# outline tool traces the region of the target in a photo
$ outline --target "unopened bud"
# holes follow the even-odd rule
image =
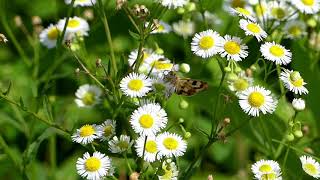
[[[253,73],[253,71],[249,68],[247,68],[245,72],[247,77],[252,77]]]
[[[311,148],[307,147],[305,149],[304,147],[304,152],[311,154],[314,154],[314,152]]]
[[[231,72],[231,68],[230,67],[226,67],[225,66],[224,71],[228,73],[229,72]]]
[[[226,127],[228,124],[230,124],[231,120],[230,118],[224,118],[223,122]]]
[[[189,105],[187,101],[183,100],[181,100],[179,104],[179,107],[182,109],[187,109]]]
[[[257,69],[258,68],[254,65],[251,65],[250,68],[252,71],[256,71]]]
[[[317,20],[315,18],[311,18],[307,20],[307,25],[312,28],[315,28],[317,25]]]
[[[237,66],[235,69],[235,72],[238,73],[242,71],[242,69],[241,68]]]
[[[84,18],[88,20],[93,20],[94,18],[94,13],[92,9],[86,9],[83,13]]]
[[[298,71],[295,71],[291,73],[290,76],[290,80],[292,81],[296,81],[300,79],[301,79],[301,75],[300,74]]]
[[[286,139],[291,142],[292,141],[293,141],[295,137],[294,136],[291,132],[290,134],[288,134],[286,135]]]
[[[140,66],[138,70],[139,73],[142,74],[147,74],[148,72],[148,71],[147,67],[144,66]]]
[[[179,118],[179,123],[184,123],[184,119],[183,118]]]
[[[294,136],[298,138],[304,137],[303,136],[303,132],[300,130],[296,130],[298,131],[294,131]]]
[[[80,74],[80,68],[78,68],[75,70],[75,74],[78,75]]]
[[[297,99],[295,99],[297,98],[293,99],[292,104],[293,108],[297,111],[303,111],[304,110],[306,105],[305,106],[305,101],[302,99],[301,98]]]
[[[191,2],[187,3],[185,7],[187,11],[189,11],[190,12],[195,10],[196,8],[196,4],[194,2]]]
[[[233,73],[229,73],[227,76],[227,80],[232,81],[234,81],[238,79],[238,76],[237,75]]]
[[[164,53],[163,49],[159,48],[157,48],[155,52],[160,55],[162,55]]]
[[[302,128],[303,134],[307,135],[308,133],[309,135],[310,129],[308,125],[304,125]]]
[[[180,14],[184,14],[185,13],[185,9],[181,7],[180,6],[177,10],[177,13]]]
[[[138,172],[134,172],[130,175],[129,180],[138,180],[140,175]]]
[[[192,134],[190,132],[186,132],[184,135],[185,140],[186,139],[189,139],[190,138]]]
[[[98,67],[98,68],[102,67],[102,60],[100,58],[96,60],[96,67]]]
[[[190,65],[186,63],[181,63],[183,64],[180,64],[179,70],[184,73],[189,73],[190,71]]]
[[[207,179],[209,180],[213,180],[213,176],[211,175],[209,175]]]
[[[121,9],[123,5],[128,1],[126,0],[116,0],[116,9],[119,10]]]
[[[17,27],[21,27],[23,24],[22,20],[20,16],[15,16],[14,19],[15,24]]]
[[[32,16],[32,23],[34,26],[37,25],[41,25],[42,21],[40,17],[38,16]]]

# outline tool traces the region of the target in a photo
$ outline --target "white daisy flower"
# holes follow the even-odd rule
[[[295,93],[296,94],[300,94],[298,95],[304,94],[308,94],[308,90],[304,87],[304,85],[308,84],[304,82],[304,79],[303,79],[298,71],[289,70],[285,69],[282,73],[281,71],[280,78],[282,82],[283,82],[285,87],[289,90]]]
[[[162,55],[154,54],[153,53],[150,57],[145,60],[144,65],[146,66],[146,70],[148,74],[149,74],[151,70],[151,75],[158,77],[163,77],[163,73],[166,71],[170,71],[172,70],[174,65],[171,62],[171,61]]]
[[[184,37],[185,39],[190,36],[192,36],[195,32],[195,23],[192,21],[187,21],[181,20],[172,24],[173,30],[175,33],[179,35]]]
[[[116,121],[108,119],[104,122],[104,123],[98,126],[98,128],[102,133],[100,139],[102,141],[106,141],[110,139],[111,137],[115,135],[116,123]]]
[[[99,103],[100,102],[100,98],[102,94],[102,92],[100,88],[94,85],[93,85],[86,84],[79,87],[75,94],[76,96],[75,103],[80,107],[91,107]]]
[[[254,174],[255,178],[259,180],[281,180],[281,170],[279,165],[276,161],[270,160],[262,160],[258,161],[251,166],[251,169]]]
[[[261,0],[260,2],[253,6],[252,7],[252,11],[255,12],[255,16],[257,17],[260,22],[265,23],[266,19],[267,21],[268,15],[268,6],[266,2],[266,0]]]
[[[315,13],[319,12],[320,6],[320,1],[318,0],[292,0],[291,2],[297,9],[303,13],[310,14],[317,14]]]
[[[284,28],[285,34],[288,38],[293,39],[299,38],[307,34],[306,29],[306,25],[303,21],[297,20],[293,20],[295,21],[290,21],[285,24]]]
[[[168,33],[172,31],[172,27],[168,24],[166,22],[160,21],[159,22],[155,27],[151,33],[152,34],[164,34]],[[150,22],[146,22],[145,26],[148,27],[149,23]]]
[[[181,156],[186,152],[187,146],[186,142],[184,141],[182,137],[174,133],[165,132],[163,133],[158,135],[156,139],[157,143],[157,147],[159,152],[159,156],[164,156],[170,158],[174,156],[177,157]]]
[[[140,107],[133,112],[131,116],[130,123],[131,124],[134,131],[142,136],[151,136],[156,134],[157,133],[166,126],[168,120],[167,118],[167,114],[163,108],[158,104],[153,103],[151,104],[147,104]]]
[[[179,173],[178,169],[176,165],[171,159],[169,159],[165,160],[162,164],[162,170],[164,170],[164,175],[160,176],[158,176],[159,180],[178,180],[178,177]]]
[[[230,90],[236,92],[236,94],[238,94],[245,90],[253,85],[253,79],[252,77],[248,77],[244,71],[242,71],[238,74],[238,78],[237,79],[232,81],[228,81],[229,86],[228,86]]]
[[[157,148],[156,137],[154,136],[147,136],[147,137],[146,144],[145,142],[145,139],[146,137],[142,136],[140,136],[136,141],[135,148],[138,156],[141,157],[142,157],[144,153],[144,160],[148,162],[153,162],[159,159],[159,155],[157,158],[158,149]]]
[[[158,0],[162,5],[163,6],[164,6],[170,9],[175,9],[179,7],[182,7],[189,1],[185,0]]]
[[[246,19],[248,19],[255,22],[256,21],[256,17],[255,19],[253,12],[248,8],[236,7],[237,8],[232,8],[231,11],[232,14],[237,15],[240,17],[242,17]]]
[[[277,104],[277,100],[272,97],[271,91],[265,89],[265,88],[258,86],[253,86],[243,91],[238,95],[240,107],[248,114],[252,116],[259,116],[259,114],[260,110],[263,114],[271,113],[271,114],[275,111]]]
[[[142,74],[132,73],[131,73],[122,79],[120,83],[120,87],[122,91],[126,96],[133,97],[142,97],[146,95],[151,89],[152,81],[146,76]]]
[[[244,30],[246,35],[248,36],[251,35],[256,37],[258,41],[261,41],[267,37],[267,33],[256,23],[252,22],[248,20],[241,19],[239,22],[240,24],[240,28]]]
[[[77,173],[84,178],[85,178],[89,180],[97,180],[104,179],[104,177],[110,175],[111,164],[111,160],[109,157],[102,153],[95,151],[92,156],[87,152],[84,154],[82,158],[78,158],[76,165]]]
[[[302,99],[300,98],[296,99],[298,98],[294,98],[292,102],[292,106],[293,106],[295,110],[300,111],[304,110],[306,106],[305,101]]]
[[[57,27],[56,25],[50,24],[50,26],[45,29],[41,32],[39,36],[40,38],[40,42],[45,46],[50,49],[55,47],[60,33],[61,32]]]
[[[300,162],[301,160],[303,170],[309,175],[317,179],[319,179],[320,177],[320,164],[315,160],[311,157],[309,156],[301,156],[300,158]]]
[[[248,56],[248,50],[247,52],[248,47],[244,44],[242,44],[242,42],[241,38],[237,37],[233,37],[229,35],[225,35],[222,39],[221,45],[219,47],[219,52],[221,56],[222,57],[226,57],[228,61],[229,60],[240,61]]]
[[[138,50],[136,49],[132,51],[131,51],[128,58],[129,65],[132,66],[135,62],[137,58],[138,54]],[[145,48],[144,47],[142,51],[143,55],[143,62],[153,54],[154,54],[153,50]]]
[[[114,136],[111,140],[110,139],[108,143],[109,145],[109,150],[113,153],[121,153],[126,151],[130,148],[133,143],[133,141],[130,141],[130,137],[126,135],[121,135],[119,139],[117,136]]]
[[[96,2],[96,0],[75,0],[73,7],[74,5],[74,7],[79,6],[84,6],[82,7],[87,6],[93,6]],[[67,4],[71,4],[72,0],[65,0],[66,5]]]
[[[291,16],[294,13],[294,9],[290,6],[289,6],[287,2],[283,1],[271,0],[273,1],[269,1],[267,5],[268,8],[267,13],[268,19],[272,19],[280,21],[287,20],[287,18],[292,19],[294,19],[298,16],[296,15]],[[289,18],[290,15],[291,17]]]
[[[79,130],[78,128],[75,133],[71,136],[72,140],[73,141],[82,144],[87,144],[92,142],[100,137],[102,133],[95,124],[91,125],[86,125],[82,126]]]
[[[68,23],[66,29],[66,33],[82,36],[88,36],[88,32],[90,28],[89,29],[89,25],[86,20],[83,19],[75,16],[69,18]],[[58,28],[62,31],[65,25],[66,19],[66,18],[59,20],[58,25],[57,23]]]
[[[276,64],[283,65],[289,64],[291,61],[292,53],[283,46],[274,42],[266,42],[265,44],[261,45],[260,50],[262,54],[262,56],[266,59],[276,63]]]
[[[217,54],[218,52],[218,45],[220,45],[222,39],[218,33],[210,29],[209,30],[203,31],[199,33],[195,34],[195,35],[192,40],[191,47],[191,49],[194,54],[203,58],[208,58],[213,56]]]

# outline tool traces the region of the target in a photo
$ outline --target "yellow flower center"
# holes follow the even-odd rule
[[[101,163],[100,159],[93,157],[91,157],[87,159],[85,163],[85,167],[87,171],[94,172],[100,169],[101,165]]]
[[[233,0],[231,3],[231,7],[234,8],[241,7],[242,9],[245,5],[246,4],[245,1],[241,0]]]
[[[145,150],[150,153],[156,153],[157,151],[157,145],[155,141],[151,140],[152,141],[147,141],[145,146]]]
[[[249,85],[248,81],[244,79],[240,78],[238,79],[234,82],[234,86],[237,91],[242,91],[247,89]]]
[[[162,179],[166,179],[167,180],[172,178],[173,174],[172,169],[171,168],[167,169],[168,168],[164,168],[162,169],[166,172],[165,173],[162,177],[161,175]]]
[[[259,26],[253,23],[249,23],[247,26],[247,29],[252,32],[255,33],[259,33],[261,30]]]
[[[157,30],[160,32],[164,31],[165,30],[164,26],[160,24]]]
[[[296,87],[302,87],[304,82],[305,81],[301,78],[294,81],[291,81],[292,84]]]
[[[274,8],[271,10],[271,14],[278,19],[283,19],[284,18],[286,14],[284,9],[280,8]]]
[[[263,16],[266,12],[267,8],[263,5],[259,6],[261,5],[259,3],[257,6],[256,4],[255,10],[258,17],[259,17]]]
[[[210,47],[214,46],[214,42],[215,43],[213,38],[210,36],[205,36],[201,38],[199,42],[199,45],[201,48],[206,50],[212,48]]]
[[[94,126],[89,125],[85,125],[81,127],[80,130],[80,135],[81,137],[85,137],[93,135],[95,132],[94,128],[92,127]]]
[[[105,126],[104,131],[104,136],[108,137],[109,136],[113,133],[112,132],[113,129],[111,125],[107,125],[109,126]]]
[[[293,27],[290,27],[288,31],[291,35],[296,36],[300,36],[302,32],[303,31],[299,28],[301,27],[295,26],[291,26]]]
[[[232,55],[237,54],[240,52],[241,48],[240,49],[240,44],[236,43],[238,42],[231,41],[229,41],[225,43],[224,47],[225,51]]]
[[[76,0],[76,2],[87,2],[89,0]]]
[[[58,28],[54,27],[52,28],[48,31],[47,35],[50,40],[56,40],[58,37],[60,30],[59,32]]]
[[[128,84],[128,88],[131,90],[135,91],[139,91],[143,88],[144,84],[142,80],[138,79],[135,79],[131,80]]]
[[[270,50],[269,50],[271,54],[277,57],[280,57],[284,55],[284,51],[283,48],[279,47],[281,46],[273,45],[274,46],[270,47]]]
[[[315,1],[313,0],[301,0],[302,3],[307,6],[310,6],[314,5]]]
[[[169,137],[165,139],[164,138],[163,144],[167,149],[171,150],[175,150],[178,146],[178,141],[176,139]]]
[[[253,107],[259,108],[260,107],[264,104],[265,100],[265,97],[259,92],[253,92],[249,95],[248,100],[249,104]]]
[[[81,100],[82,100],[82,102],[86,105],[93,105],[95,102],[96,101],[95,94],[91,92],[86,92],[83,96]]]
[[[171,70],[173,66],[173,64],[171,63],[166,63],[159,61],[155,61],[154,64],[154,68],[156,68],[158,70]]]
[[[142,115],[139,119],[139,122],[142,127],[144,128],[148,128],[152,127],[153,123],[154,125],[154,120],[152,116],[148,114],[146,114]]]
[[[143,61],[145,61],[149,56],[150,58],[150,54],[146,52],[144,52],[143,55]]]
[[[266,164],[265,164],[261,166],[260,165],[259,171],[263,173],[267,173],[272,171],[272,167],[270,165]]]
[[[67,27],[71,28],[75,28],[79,26],[80,24],[80,22],[76,19],[70,19],[68,22],[68,23]]]
[[[261,176],[261,180],[275,180],[276,178],[276,174],[272,172],[273,173],[264,174]]]
[[[248,15],[247,16],[251,15],[250,11],[249,11],[246,9],[239,7],[237,7],[236,10],[237,11],[240,13],[244,15]]]
[[[315,175],[318,174],[318,170],[317,169],[314,165],[310,163],[306,163],[304,166],[305,171],[309,174],[311,175]]]

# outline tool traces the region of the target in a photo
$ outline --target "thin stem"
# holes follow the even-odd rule
[[[130,175],[131,173],[132,175],[132,171],[133,172],[130,164],[127,158],[127,154],[125,152],[124,155],[125,161],[128,167]]]
[[[52,179],[55,179],[56,165],[56,137],[54,134],[51,138],[50,136],[49,143],[50,143],[49,146],[50,157],[51,173]]]
[[[282,96],[285,92],[285,90],[283,86],[283,85],[279,79],[279,83],[281,94]],[[276,69],[277,69],[278,76],[279,78],[281,73],[281,69],[280,65],[277,65]]]
[[[144,143],[143,151],[141,163],[141,170],[143,170],[143,166],[144,162],[145,151],[147,140],[147,136],[145,136]]]

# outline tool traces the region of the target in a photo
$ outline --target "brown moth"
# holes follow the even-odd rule
[[[208,83],[200,80],[196,80],[188,78],[181,78],[176,75],[175,72],[171,71],[165,76],[165,78],[166,80],[173,84],[175,88],[175,92],[179,95],[191,96],[195,94],[204,90],[208,89]]]

